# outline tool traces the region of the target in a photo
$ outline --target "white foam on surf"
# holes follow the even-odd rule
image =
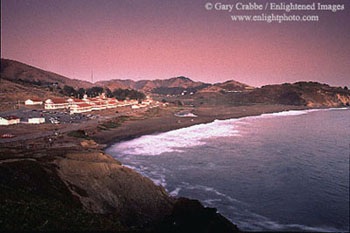
[[[219,137],[236,136],[239,132],[235,128],[233,122],[238,120],[236,119],[229,120],[223,121],[216,120],[212,123],[195,125],[190,127],[184,128],[154,135],[148,135],[128,141],[113,145],[110,149],[113,152],[131,155],[144,155],[148,156],[153,155],[159,155],[168,152],[183,152],[183,148],[193,147],[203,145],[207,142],[203,141]]]
[[[221,192],[220,192],[212,187],[210,187],[203,185],[197,185],[199,184],[192,185],[186,182],[182,182],[182,183],[179,187],[189,190],[199,190],[202,192],[207,192],[212,193],[219,197],[224,198],[233,203],[238,204],[244,206],[246,206],[246,204],[232,197]],[[207,202],[209,200],[208,198]]]
[[[224,120],[216,120],[210,123],[200,124],[163,133],[142,136],[138,138],[128,141],[119,143],[114,145],[107,150],[124,155],[133,155],[154,156],[169,152],[184,152],[184,149],[199,146],[206,144],[206,140],[211,140],[220,137],[240,136],[240,132],[237,130],[237,126],[249,119],[269,118],[278,117],[297,116],[307,114],[311,112],[320,111],[341,110],[350,109],[348,108],[332,108],[328,109],[321,109],[299,110],[291,110],[273,113],[267,113],[256,116],[250,116],[241,118]]]
[[[309,226],[301,224],[287,224],[279,223],[268,218],[257,214],[251,213],[251,215],[249,216],[241,216],[241,219],[237,220],[236,218],[234,223],[240,226],[240,228],[246,231],[289,231],[293,232],[297,231],[297,232],[301,231],[310,232],[346,232],[346,230],[343,230],[332,227],[324,226]]]
[[[118,153],[133,154],[129,152],[136,152],[132,155],[158,155],[165,152],[183,151],[185,146],[186,148],[205,144],[207,140],[213,139],[217,137],[234,136],[240,136],[237,125],[242,124],[254,124],[255,120],[251,121],[246,120],[251,119],[268,118],[279,117],[298,116],[318,111],[349,110],[349,108],[325,109],[295,110],[264,114],[257,116],[251,116],[237,119],[221,120],[217,120],[208,124],[196,125],[186,128],[172,131],[155,135],[148,135],[128,142],[133,143],[123,142],[118,145],[125,144],[125,147],[117,147]],[[183,193],[186,189],[195,190],[212,194],[210,198],[202,200],[203,204],[215,207],[220,200],[233,203],[229,207],[234,215],[230,220],[238,225],[241,229],[249,231],[259,231],[263,230],[278,231],[301,231],[324,232],[345,232],[349,230],[342,230],[327,226],[310,226],[292,223],[288,224],[279,222],[269,218],[255,213],[249,210],[249,205],[240,201],[213,188],[201,185],[191,185],[187,183],[183,183],[168,192],[173,196],[178,196],[180,191]],[[136,168],[129,166],[142,174],[152,179],[156,184],[160,184],[166,187],[164,171],[159,174],[150,174],[150,171],[141,167]],[[145,139],[148,141],[147,147],[143,147],[145,142],[141,142]],[[225,133],[231,131],[232,136]],[[248,208],[241,208],[246,206]]]
[[[269,218],[253,212],[249,209],[251,208],[249,204],[245,203],[219,191],[214,188],[203,185],[194,184],[190,184],[186,182],[182,182],[179,187],[184,190],[197,190],[201,192],[207,192],[215,195],[200,201],[206,206],[213,207],[217,207],[218,203],[227,201],[230,203],[227,208],[231,209],[234,214],[231,219],[227,216],[231,221],[239,226],[242,230],[251,231],[300,231],[323,232],[346,232],[346,230],[343,230],[332,227],[326,226],[309,226],[301,224],[285,224],[274,221]]]
[[[257,214],[249,210],[250,208],[249,204],[243,202],[223,193],[218,191],[214,188],[202,185],[192,185],[188,183],[184,182],[179,186],[185,189],[193,190],[195,189],[215,194],[218,198],[213,198],[202,200],[202,203],[210,207],[216,206],[218,202],[222,202],[224,198],[231,203],[228,208],[232,209],[235,214],[235,216],[230,220],[234,223],[239,225],[243,230],[254,231],[261,231],[262,229],[272,231],[300,231],[323,232],[346,232],[346,231],[326,226],[310,226],[299,224],[285,224],[279,223],[259,214]]]
[[[170,195],[175,197],[178,196],[179,192],[181,189],[182,188],[178,187],[173,190],[174,191],[169,192]]]
[[[144,166],[136,166],[136,164],[132,165],[123,164],[123,166],[134,170],[146,177],[147,177],[153,181],[153,183],[159,186],[160,185],[165,188],[166,188],[167,184],[166,182],[165,175],[166,172],[163,170],[162,172],[152,171],[152,169],[148,167]]]
[[[262,117],[272,117],[279,116],[277,117],[282,116],[294,116],[307,114],[307,113],[311,111],[309,110],[287,110],[289,111],[285,111],[273,113],[263,114],[259,116]]]

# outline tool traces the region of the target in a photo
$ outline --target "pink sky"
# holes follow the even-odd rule
[[[199,1],[150,0],[146,1],[130,0],[99,0],[94,1],[74,0],[2,0],[1,38],[2,58],[9,58],[72,78],[89,80],[93,69],[95,80],[120,79],[163,79],[182,75],[198,81],[214,83],[232,79],[256,86],[274,83],[293,82],[303,80],[312,80],[341,86],[350,85],[350,17],[349,10],[350,4],[346,1],[332,1],[330,2],[347,4],[344,12],[320,14],[321,21],[316,23],[244,23],[232,22],[228,12],[208,11],[203,6],[208,1]],[[223,1],[222,2],[235,3],[235,1]]]

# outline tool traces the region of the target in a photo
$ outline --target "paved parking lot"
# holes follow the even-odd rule
[[[4,112],[0,113],[0,116],[8,116],[13,115],[19,117],[22,123],[24,122],[28,122],[28,118],[45,118],[46,123],[80,123],[84,121],[86,121],[90,119],[94,119],[98,118],[98,116],[90,114],[89,115],[79,114],[74,114],[70,115],[68,112],[62,111],[54,111],[40,110],[25,108],[21,108],[21,109]]]

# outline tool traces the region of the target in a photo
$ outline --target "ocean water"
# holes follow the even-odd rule
[[[256,231],[349,231],[349,168],[350,146],[350,109],[328,109],[322,110],[289,111],[244,118],[217,121],[207,124],[197,125],[164,133],[143,136],[136,139],[115,144],[108,148],[106,152],[112,155],[126,166],[133,168],[151,179],[157,184],[163,185],[171,195],[198,199],[206,206],[213,207],[243,230]]]

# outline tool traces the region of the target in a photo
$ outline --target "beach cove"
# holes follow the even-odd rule
[[[285,111],[257,116],[217,121],[207,124],[198,125],[167,132],[149,135],[116,144],[105,150],[129,167],[150,178],[157,184],[165,187],[168,192],[175,197],[184,196],[201,200],[204,205],[217,207],[219,211],[244,230],[252,231],[261,230],[318,231],[345,231],[349,227],[346,223],[348,216],[348,199],[346,174],[349,161],[344,161],[347,157],[346,131],[339,128],[348,116],[341,116],[349,113],[348,108],[337,108],[333,109],[321,109]],[[282,214],[277,211],[290,212],[294,217],[293,210],[300,214],[301,219]],[[275,211],[277,215],[262,213],[281,204]],[[284,206],[289,192],[291,196],[289,202],[296,202],[291,206]],[[316,199],[308,197],[309,193],[318,195]],[[332,211],[338,212],[337,217],[332,218]],[[313,213],[315,205],[319,205],[320,209]],[[335,122],[326,124],[328,119]],[[326,181],[336,179],[336,183]],[[339,204],[335,211],[331,209]],[[256,193],[264,194],[253,197]],[[333,202],[331,207],[326,202]],[[304,210],[307,217],[302,217]],[[320,172],[325,176],[317,176]],[[333,140],[338,140],[335,146]],[[338,190],[333,195],[332,190]],[[300,205],[304,201],[309,202]],[[291,129],[289,125],[296,128]],[[209,181],[214,177],[213,182]]]

